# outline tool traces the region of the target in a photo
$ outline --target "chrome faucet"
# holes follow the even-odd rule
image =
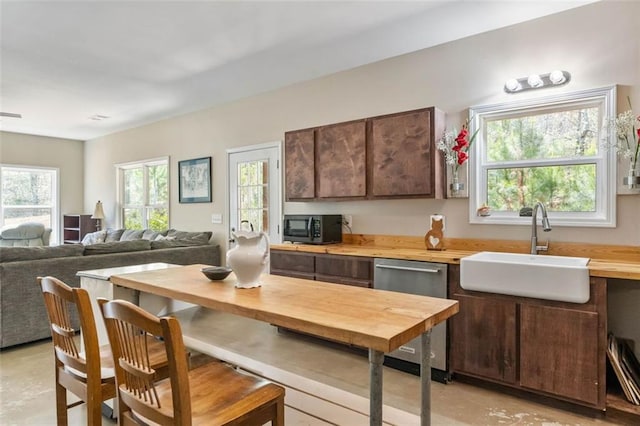
[[[548,242],[543,246],[538,245],[537,240],[537,213],[539,208],[542,212],[542,224],[544,232],[548,232],[552,229],[549,222],[546,209],[543,203],[537,202],[533,208],[532,213],[532,224],[531,247],[531,254],[538,254],[538,251],[548,251]]]

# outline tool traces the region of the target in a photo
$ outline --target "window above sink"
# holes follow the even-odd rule
[[[612,87],[588,90],[545,97],[470,108],[471,132],[479,129],[470,162],[470,193],[469,214],[471,223],[498,224],[528,224],[529,220],[518,216],[522,207],[531,207],[539,200],[545,205],[554,226],[588,226],[615,227],[615,151],[603,148],[603,142],[609,135],[603,134],[603,121],[615,117],[616,87]],[[484,205],[489,207],[491,215],[479,216],[475,213]]]

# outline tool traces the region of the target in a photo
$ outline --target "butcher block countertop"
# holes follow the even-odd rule
[[[454,264],[459,264],[461,258],[482,251],[495,251],[521,253],[528,253],[530,241],[455,239],[445,239],[445,249],[441,251],[426,250],[423,239],[418,237],[352,234],[344,234],[342,244],[313,245],[284,243],[271,245],[272,249],[325,254],[388,258]],[[587,257],[591,259],[588,265],[590,275],[596,277],[640,280],[640,246],[630,246],[597,245],[556,242],[551,241],[548,255]]]

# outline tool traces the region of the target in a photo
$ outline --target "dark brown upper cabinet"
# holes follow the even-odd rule
[[[445,198],[444,160],[436,147],[436,142],[444,130],[445,114],[433,107],[317,127],[310,129],[285,132],[285,189],[287,201],[353,200],[360,199],[393,198]]]
[[[286,200],[299,199],[311,199],[315,198],[315,130],[312,129],[285,132],[285,176]]]
[[[377,117],[368,119],[369,181],[370,185],[369,192],[370,197],[431,197],[443,198],[445,192],[444,179],[442,166],[435,142],[443,130],[444,114],[435,108],[417,110]]]
[[[318,198],[325,199],[329,198],[366,197],[366,125],[364,120],[322,126],[316,130],[316,166],[315,170],[317,190],[316,194]]]

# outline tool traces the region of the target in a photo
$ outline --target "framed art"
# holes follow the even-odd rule
[[[211,157],[206,157],[197,159],[178,161],[179,183],[179,203],[204,203],[212,201],[211,176]]]

